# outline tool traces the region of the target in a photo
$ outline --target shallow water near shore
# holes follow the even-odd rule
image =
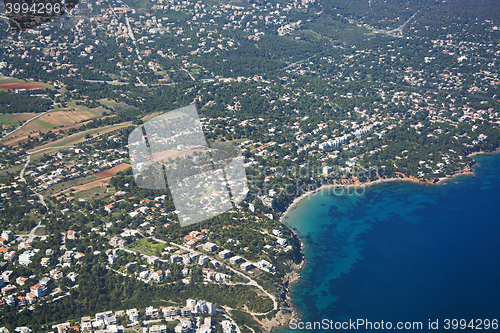
[[[391,322],[394,327],[399,322],[422,322],[422,331],[428,331],[428,322],[439,320],[439,331],[445,331],[445,319],[479,319],[500,320],[500,170],[500,154],[476,156],[475,176],[458,176],[439,185],[424,185],[408,182],[390,182],[367,187],[363,196],[316,194],[299,202],[284,218],[284,223],[297,230],[305,245],[306,268],[301,272],[302,280],[292,287],[291,294],[293,305],[300,311],[300,321],[327,321],[340,322],[361,319],[373,322]],[[298,329],[282,328],[274,330],[280,333],[303,331]],[[369,327],[363,326],[360,330],[371,331]],[[309,331],[322,331],[317,328]]]

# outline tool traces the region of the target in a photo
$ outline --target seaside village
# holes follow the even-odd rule
[[[150,255],[146,255],[126,248],[128,241],[120,236],[127,237],[145,232],[141,229],[127,229],[119,236],[110,237],[107,244],[96,244],[109,249],[101,251],[85,251],[105,261],[106,268],[118,274],[131,277],[149,284],[173,283],[171,269],[165,268],[180,264],[183,278],[180,283],[190,284],[190,271],[196,266],[203,266],[203,283],[230,283],[233,273],[245,277],[253,275],[258,271],[265,272],[259,274],[275,274],[275,269],[271,263],[265,260],[251,262],[227,249],[221,249],[214,243],[204,241],[210,230],[192,231],[184,237],[184,243],[179,245],[155,239],[164,248],[160,258]],[[71,230],[61,235],[62,244],[59,249],[49,248],[42,252],[38,247],[48,236],[40,236],[41,242],[32,245],[33,235],[15,235],[10,231],[3,231],[0,240],[3,259],[0,263],[1,276],[0,281],[2,296],[0,306],[18,307],[20,311],[26,307],[32,310],[38,304],[56,302],[70,295],[72,289],[78,288],[78,276],[76,272],[86,254],[73,249],[67,249],[66,244],[71,241],[77,241],[79,237],[77,232]],[[210,315],[224,315],[228,319],[218,323],[224,333],[239,332],[237,325],[228,315],[218,311],[212,303],[202,300],[187,299],[185,307],[160,306],[158,309],[151,306],[141,309],[133,308],[114,312],[110,311],[96,313],[94,317],[84,316],[79,323],[63,323],[53,326],[53,332],[85,331],[113,333],[123,332],[127,328],[137,328],[144,332],[167,333],[168,323],[176,322],[175,333],[211,333],[214,326]],[[281,245],[286,245],[286,240],[280,237],[282,231],[275,230],[265,235],[269,238],[274,237]],[[31,272],[35,260],[39,261],[42,270],[37,270],[41,275],[32,274],[20,275],[14,272]],[[32,332],[28,327],[18,327],[16,331],[22,333]],[[107,232],[101,232],[94,227],[94,233],[105,236]],[[1,328],[0,332],[8,332],[5,328]],[[231,238],[229,244],[236,242]],[[134,261],[123,260],[125,257]],[[14,267],[11,271],[6,267]]]
[[[164,321],[177,323],[174,329],[174,333],[187,333],[191,332],[202,333],[208,333],[212,332],[213,323],[210,314],[220,314],[212,303],[201,300],[197,301],[192,299],[188,299],[185,306],[181,308],[160,306],[160,308],[155,308],[151,306],[141,310],[134,308],[116,311],[108,311],[97,313],[92,317],[88,316],[82,317],[79,325],[71,325],[69,322],[52,325],[53,333],[64,333],[70,330],[76,331],[102,333],[117,333],[124,332],[125,328],[123,325],[117,325],[118,320],[125,318],[128,322],[127,327],[138,326],[140,320],[144,323],[148,323],[148,328],[142,328],[142,333],[167,333],[167,325],[161,323]],[[237,333],[235,324],[230,320],[224,320],[220,322],[223,333]],[[33,332],[27,327],[17,327],[15,332],[26,333]],[[0,328],[0,333],[10,332],[4,328]]]

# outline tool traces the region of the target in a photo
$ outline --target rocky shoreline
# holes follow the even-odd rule
[[[278,297],[281,298],[283,304],[274,317],[270,319],[265,318],[261,321],[266,331],[271,332],[276,327],[280,327],[288,325],[291,319],[298,319],[298,310],[294,306],[290,295],[290,291],[293,284],[298,282],[301,278],[300,271],[306,266],[306,260],[303,252],[305,245],[299,236],[297,231],[289,228],[294,235],[299,241],[301,246],[300,251],[302,258],[300,265],[292,262],[288,263],[292,271],[284,276],[282,280],[282,288],[279,293]],[[473,160],[465,168],[450,175],[432,181],[419,179],[411,176],[400,174],[401,177],[385,178],[380,178],[374,181],[362,182],[356,180],[351,184],[338,184],[324,185],[313,191],[306,192],[300,196],[294,199],[287,209],[280,217],[280,221],[284,224],[284,218],[300,201],[309,196],[334,187],[345,186],[368,186],[380,183],[395,181],[409,181],[420,184],[440,185],[445,181],[461,175],[475,175],[472,166],[477,163]],[[469,157],[479,154],[486,152],[480,152],[478,153],[470,154]],[[494,153],[500,150],[496,150]]]
[[[298,232],[292,229],[290,229],[294,235],[300,242],[300,252],[302,256],[300,264],[296,264],[291,261],[286,264],[290,266],[291,271],[282,278],[282,282],[281,289],[278,294],[278,298],[280,298],[282,304],[280,308],[273,318],[269,319],[266,318],[261,321],[266,331],[271,332],[276,327],[287,326],[292,318],[298,319],[298,310],[293,305],[290,295],[290,291],[293,284],[298,282],[301,278],[300,271],[304,269],[306,262],[303,252],[305,245],[298,236]]]

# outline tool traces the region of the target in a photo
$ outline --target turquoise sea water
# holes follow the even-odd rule
[[[445,319],[466,319],[468,325],[471,319],[500,319],[500,154],[476,156],[475,176],[462,176],[454,178],[439,186],[414,184],[409,182],[390,182],[367,187],[364,195],[315,195],[300,202],[285,218],[285,223],[298,231],[305,244],[306,268],[301,272],[302,280],[293,287],[291,294],[294,304],[300,312],[300,321],[320,322],[325,319],[335,322],[355,321],[359,319],[372,322],[391,322],[394,330],[398,322],[422,322],[423,331],[429,331],[427,323],[438,321],[438,331],[448,332]],[[281,333],[304,331],[323,331],[316,325],[316,329],[306,330],[283,328],[275,330]],[[478,331],[469,327],[460,330],[460,322],[456,322],[460,331]],[[366,326],[360,326],[358,330],[379,331]]]

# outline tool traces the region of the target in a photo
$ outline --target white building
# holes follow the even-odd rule
[[[224,250],[219,253],[219,257],[222,259],[225,259],[231,257],[231,251],[227,250]]]
[[[136,322],[139,316],[139,314],[136,308],[132,308],[127,310],[126,313],[128,316],[130,321],[135,322]]]
[[[201,255],[198,260],[198,264],[202,266],[206,264],[210,261],[208,257],[204,255]]]
[[[212,252],[216,250],[217,248],[216,244],[209,242],[206,243],[202,245],[203,250],[210,252]]]

